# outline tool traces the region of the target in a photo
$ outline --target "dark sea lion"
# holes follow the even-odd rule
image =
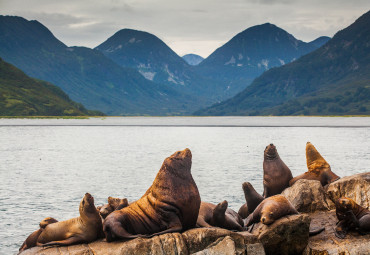
[[[99,214],[94,204],[94,198],[87,192],[80,203],[79,208],[80,216],[75,218],[70,219],[65,221],[57,222],[46,226],[44,230],[40,235],[37,241],[37,245],[40,246],[61,245],[62,246],[80,243],[88,243],[93,241],[97,239],[102,231],[102,222]]]
[[[248,182],[244,182],[242,185],[246,202],[246,203],[241,206],[238,212],[238,213],[241,217],[243,219],[247,218],[264,199],[264,197],[257,193],[252,184]]]
[[[225,200],[217,205],[210,203],[205,202],[201,202],[201,204],[197,221],[197,227],[218,227],[230,230],[234,230],[243,231],[243,226],[244,224],[242,218],[234,211],[228,207],[228,202]]]
[[[97,207],[98,210],[101,217],[104,219],[111,213],[115,210],[119,210],[128,206],[128,201],[126,198],[122,199],[118,198],[114,198],[109,196],[108,199],[108,204],[106,204],[100,207]]]
[[[249,215],[245,221],[245,226],[247,227],[255,223],[261,222],[266,225],[270,225],[271,224],[278,219],[284,216],[289,215],[298,214],[298,212],[290,202],[282,195],[275,195],[264,199],[257,207],[253,212],[253,213]]]
[[[117,239],[130,239],[138,237],[148,237],[166,233],[183,231],[195,227],[201,202],[199,192],[191,174],[192,155],[189,149],[177,152],[165,159],[152,185],[142,197],[121,210],[117,210],[108,215],[104,222],[103,228],[108,242]]]
[[[361,234],[365,234],[370,233],[370,211],[367,209],[359,205],[354,201],[350,198],[342,197],[337,200],[335,204],[336,208],[336,214],[339,221],[335,230],[335,235],[339,238],[344,239],[349,230],[356,230]]]
[[[58,222],[57,220],[51,217],[48,217],[44,219],[39,223],[40,228],[32,233],[33,234],[30,234],[24,242],[19,250],[20,252],[27,249],[34,247],[37,245],[37,240],[42,231],[44,230],[46,226],[53,223]]]
[[[281,159],[274,145],[271,144],[266,147],[264,151],[263,172],[263,182],[264,188],[263,197],[269,197],[281,193],[285,188],[289,187],[289,181],[293,178],[290,169],[286,165]]]
[[[317,180],[321,182],[322,186],[324,186],[339,179],[340,177],[333,173],[330,166],[327,162],[310,142],[307,142],[306,147],[306,155],[307,165],[308,171],[298,176],[293,178],[289,183],[291,187],[296,181],[300,179]]]

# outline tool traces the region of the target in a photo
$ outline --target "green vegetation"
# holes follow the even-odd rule
[[[102,112],[86,110],[83,105],[72,101],[61,89],[49,83],[31,78],[26,75],[20,70],[4,61],[0,57],[0,116],[72,116],[103,115]]]

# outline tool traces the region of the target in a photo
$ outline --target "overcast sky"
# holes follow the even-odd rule
[[[128,28],[146,31],[159,37],[180,56],[189,53],[194,53],[206,57],[229,40],[238,33],[252,26],[269,22],[274,24],[290,33],[298,39],[305,41],[310,41],[320,36],[325,35],[332,37],[337,31],[346,27],[352,23],[360,16],[370,10],[370,0],[364,0],[103,0],[0,0],[0,14],[21,16],[30,20],[38,20],[48,28],[60,40],[69,46],[77,46],[96,47],[120,29]]]

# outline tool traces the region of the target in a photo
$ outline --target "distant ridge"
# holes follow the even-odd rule
[[[340,31],[322,47],[313,52],[308,54],[289,64],[278,68],[273,68],[254,80],[252,84],[234,97],[230,99],[195,113],[197,115],[353,115],[370,115],[370,12],[367,12],[348,27]]]
[[[62,89],[74,100],[91,109],[98,109],[109,115],[179,115],[188,114],[203,105],[203,101],[194,98],[185,93],[181,93],[164,84],[155,83],[145,79],[137,70],[122,67],[103,55],[100,51],[82,47],[68,47],[57,39],[47,28],[37,21],[29,21],[21,17],[7,16],[0,16],[0,57],[24,71],[27,75],[53,83]]]
[[[306,43],[299,40],[284,30],[270,23],[263,24],[251,27],[239,33],[221,47],[216,50],[208,57],[198,65],[195,69],[198,73],[210,78],[228,83],[228,89],[235,93],[239,92],[251,83],[253,79],[257,77],[270,68],[280,66],[289,63],[298,58],[318,48],[319,42],[315,43]]]
[[[195,66],[200,64],[204,59],[204,58],[198,55],[194,54],[187,54],[182,57],[189,65]]]

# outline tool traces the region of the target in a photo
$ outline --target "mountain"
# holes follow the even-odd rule
[[[291,63],[281,67],[271,69],[254,80],[252,84],[233,98],[197,112],[198,115],[301,115],[324,115],[333,114],[337,115],[352,114],[370,114],[370,11],[359,18],[350,26],[340,31],[322,47],[311,53],[306,55]]]
[[[270,23],[263,24],[251,27],[238,34],[225,44],[214,52],[196,67],[197,72],[212,79],[224,81],[228,84],[228,89],[232,91],[231,94],[235,94],[243,89],[252,82],[253,79],[257,77],[270,68],[280,66],[289,63],[302,56],[318,48],[317,43],[306,43],[296,39],[296,38],[282,29]]]
[[[116,63],[123,67],[129,67],[137,70],[148,80],[169,85],[172,88],[182,93],[187,93],[196,97],[201,97],[203,101],[214,102],[215,99],[223,98],[223,85],[205,78],[201,75],[196,73],[189,65],[160,39],[154,35],[147,32],[139,31],[131,29],[122,29],[109,38],[104,42],[95,48]]]
[[[201,63],[204,59],[204,58],[198,55],[194,54],[187,54],[182,57],[189,65],[195,66]]]
[[[7,16],[0,16],[0,57],[24,71],[27,75],[53,83],[62,89],[74,100],[91,109],[97,109],[109,115],[142,115],[146,114],[153,115],[176,115],[188,113],[205,104],[201,101],[178,91],[165,84],[157,84],[146,79],[138,72],[131,68],[123,68],[97,50],[81,47],[68,47],[57,39],[47,28],[37,21],[28,21],[21,17]]]
[[[0,116],[69,116],[104,115],[100,112],[87,110],[82,105],[72,101],[61,89],[49,83],[31,78],[12,65],[4,61],[0,57]]]
[[[331,38],[326,36],[322,36],[310,42],[309,43],[309,44],[315,46],[313,47],[319,48],[328,42]]]

